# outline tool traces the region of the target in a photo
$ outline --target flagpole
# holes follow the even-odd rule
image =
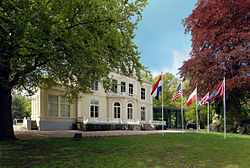
[[[198,133],[198,117],[197,104],[197,85],[196,88],[196,121],[197,131]]]
[[[223,83],[223,95],[224,109],[224,139],[226,139],[226,104],[225,91],[226,91],[225,88],[225,78],[224,76]]]
[[[181,108],[182,122],[182,133],[184,133],[184,120],[183,107],[183,95],[182,84],[183,84],[181,80]]]
[[[209,105],[209,100],[207,101],[208,103],[207,102],[208,107],[207,105],[208,110],[207,123],[207,132],[209,132],[209,107],[210,103]],[[209,91],[208,93],[208,98],[209,96]]]
[[[164,135],[164,114],[163,109],[164,111],[163,106],[163,72],[161,72],[162,82],[162,127],[163,137]]]

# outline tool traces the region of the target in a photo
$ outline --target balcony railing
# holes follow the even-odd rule
[[[161,122],[163,121],[150,120],[149,123],[153,125],[163,125],[161,124],[166,125],[166,121]]]
[[[128,119],[112,118],[90,118],[92,117],[86,118],[84,116],[83,123],[85,124],[89,124],[87,123],[92,124],[129,124],[133,125],[134,123],[134,125],[145,124],[158,125],[162,125],[162,121],[148,120],[150,121],[143,121],[136,119],[138,120],[132,119]],[[164,121],[163,124],[166,125],[166,121]]]
[[[85,118],[84,116],[83,123],[86,124],[90,123],[94,124],[97,123],[102,124],[100,123],[105,124],[133,124],[137,125],[140,124],[140,120],[134,120],[126,119],[110,118],[93,118],[89,117],[91,118]]]

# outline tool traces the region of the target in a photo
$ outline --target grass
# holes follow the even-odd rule
[[[23,125],[23,123],[16,123],[16,125]]]
[[[164,167],[223,167],[227,168],[232,167],[239,168],[250,167],[250,135],[244,135],[228,134],[227,140],[223,140],[223,134],[219,133],[187,133],[183,134],[179,133],[169,133],[164,136],[160,135],[120,137],[99,137],[89,138],[85,137],[79,140],[71,139],[35,139],[11,141],[5,141],[1,142],[0,150],[1,152],[0,167],[87,167],[105,167],[109,168],[116,167],[129,167],[133,168],[142,167],[153,167],[157,168]]]

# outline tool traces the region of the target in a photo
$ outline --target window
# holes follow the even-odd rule
[[[49,95],[48,98],[48,116],[58,116],[58,96],[53,96]]]
[[[128,104],[128,110],[127,108],[128,112],[128,119],[132,119],[133,112],[133,108],[131,103]]]
[[[145,100],[145,88],[141,88],[141,99]]]
[[[120,118],[120,103],[116,102],[114,104],[114,118]]]
[[[91,90],[94,91],[98,91],[98,81],[94,81],[96,82],[92,82],[92,86]]]
[[[133,96],[133,84],[129,84],[129,96]]]
[[[99,102],[97,101],[91,100],[90,107],[90,116],[95,118],[98,117],[99,113]]]
[[[117,93],[117,80],[114,80],[113,78],[112,83],[112,91],[115,93]]]
[[[145,107],[141,107],[141,120],[144,121],[145,121]]]
[[[60,103],[61,107],[60,112],[61,110],[61,116],[64,117],[70,117],[70,105],[65,97],[61,97],[61,102]]]
[[[57,96],[48,95],[48,116],[59,117],[70,117],[70,105],[67,99],[68,98]]]
[[[126,83],[125,82],[121,82],[121,92],[126,92]]]

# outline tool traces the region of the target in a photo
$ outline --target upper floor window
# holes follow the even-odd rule
[[[145,121],[145,107],[141,107],[141,120],[144,121]]]
[[[58,116],[58,96],[53,96],[49,95],[48,98],[48,116]]]
[[[121,92],[126,92],[126,83],[125,82],[121,82]]]
[[[112,83],[112,91],[115,93],[117,93],[117,80],[114,80],[113,78]]]
[[[131,103],[128,104],[128,110],[127,108],[128,112],[128,119],[132,119],[133,117],[132,118],[133,114],[133,107]]]
[[[133,94],[133,84],[129,84],[129,96],[132,96]]]
[[[60,105],[61,107],[60,112],[61,110],[61,116],[64,117],[70,117],[70,105],[65,97],[61,97]]]
[[[92,86],[91,90],[94,91],[98,91],[98,81],[97,80],[93,82],[92,81]]]
[[[141,99],[145,100],[145,88],[141,88]]]
[[[99,116],[99,102],[94,100],[91,100],[90,105],[90,116],[95,118]]]
[[[115,102],[114,105],[114,118],[120,118],[120,103],[119,102]]]

